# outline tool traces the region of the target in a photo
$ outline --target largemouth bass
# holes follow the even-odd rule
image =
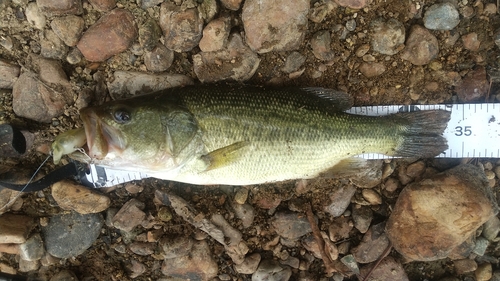
[[[325,88],[302,88],[269,89],[246,86],[193,86],[163,90],[155,93],[107,103],[100,106],[82,109],[80,113],[84,128],[64,133],[54,142],[54,160],[86,143],[85,151],[91,160],[78,151],[69,155],[81,161],[91,161],[97,164],[127,170],[140,171],[157,178],[195,184],[247,185],[296,179],[314,178],[339,168],[349,169],[354,156],[365,153],[377,153],[402,157],[434,157],[447,148],[446,140],[441,136],[451,115],[446,111],[425,111],[401,113],[380,117],[373,117],[348,114],[343,112],[351,107],[351,100],[347,94]],[[63,146],[69,144],[78,144],[69,150]]]

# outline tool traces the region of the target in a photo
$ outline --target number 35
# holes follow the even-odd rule
[[[458,136],[470,136],[472,133],[471,126],[467,126],[461,127],[463,126],[459,126],[455,127],[455,135]]]

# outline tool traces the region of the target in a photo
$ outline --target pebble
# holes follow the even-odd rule
[[[433,30],[451,30],[457,26],[460,22],[459,13],[453,4],[449,2],[444,2],[430,6],[425,12],[423,20],[426,28]]]
[[[494,172],[497,178],[500,179],[500,164],[498,167],[497,165],[494,169]]]
[[[285,281],[289,280],[292,274],[291,269],[287,266],[281,266],[277,261],[271,260],[263,260],[259,265],[256,271],[252,275],[251,281],[259,281],[263,280],[270,281]]]
[[[203,20],[200,14],[196,8],[192,8],[183,10],[181,7],[169,2],[161,3],[159,24],[164,34],[165,46],[170,49],[176,52],[186,52],[191,50],[198,45],[199,42],[202,37],[203,25]]]
[[[203,30],[203,36],[199,43],[199,47],[203,52],[207,52],[218,51],[222,49],[227,45],[231,27],[230,18],[228,17],[220,17],[209,22]]]
[[[20,72],[20,67],[17,65],[13,63],[3,59],[0,59],[0,89],[12,89],[16,80],[18,79]]]
[[[245,40],[252,50],[258,53],[265,53],[273,51],[288,51],[298,49],[304,38],[308,27],[308,17],[310,2],[307,0],[247,0],[244,4],[241,16],[245,32]]]
[[[65,58],[65,57],[68,52],[68,48],[61,39],[57,36],[55,32],[51,30],[46,30],[43,32],[43,36],[40,40],[41,54],[43,57],[55,59],[61,59]]]
[[[238,11],[241,6],[241,4],[242,0],[221,0],[222,5],[226,8],[233,11]]]
[[[159,245],[163,249],[165,258],[170,259],[181,257],[189,254],[193,246],[194,241],[190,238],[185,236],[180,236],[172,237],[166,236],[161,239]]]
[[[146,272],[147,268],[144,264],[134,259],[132,259],[128,265],[126,267],[129,272],[129,276],[133,279],[136,278]]]
[[[37,29],[42,30],[43,30],[46,24],[46,18],[40,11],[36,2],[31,2],[27,5],[25,13],[27,21]]]
[[[425,171],[426,167],[425,163],[422,161],[417,161],[407,166],[406,171],[405,170],[406,175],[413,179],[420,177]]]
[[[102,216],[99,214],[88,214],[84,215],[73,212],[70,213],[58,214],[51,217],[49,222],[46,227],[42,227],[43,240],[45,241],[45,247],[47,252],[51,255],[58,258],[66,258],[75,257],[83,253],[92,245],[99,235],[104,222]]]
[[[360,162],[355,163],[356,171],[353,175],[348,175],[349,180],[358,187],[365,188],[371,188],[376,186],[380,184],[382,180],[382,170],[383,160],[370,160],[368,161],[363,159],[361,160],[356,160]]]
[[[397,190],[400,186],[400,182],[396,179],[392,178],[388,178],[384,185],[386,191],[387,191],[391,193]]]
[[[144,53],[144,63],[148,71],[155,72],[162,72],[167,70],[172,65],[174,58],[174,52],[167,48],[162,44],[158,43],[156,47],[151,50],[152,51]]]
[[[238,264],[234,264],[234,267],[235,271],[241,274],[252,274],[256,271],[261,260],[261,255],[258,253],[254,253],[245,257],[245,258],[242,263]]]
[[[439,52],[439,47],[437,38],[433,35],[426,29],[423,27],[418,25],[414,25],[411,29],[409,36],[406,42],[406,46],[403,51],[401,55],[402,59],[410,61],[413,65],[425,65],[431,62],[435,58],[436,58]]]
[[[260,62],[259,57],[244,44],[239,34],[232,34],[229,39],[227,48],[216,52],[203,52],[193,55],[194,72],[199,80],[203,83],[210,83],[225,80],[232,80],[242,82],[250,79],[255,73]]]
[[[303,65],[306,60],[306,57],[300,53],[296,51],[294,51],[288,55],[285,61],[285,65],[283,66],[282,71],[286,73],[291,73],[297,71]]]
[[[103,61],[115,55],[124,51],[131,46],[133,42],[136,38],[138,33],[137,27],[134,21],[134,17],[129,11],[122,9],[115,9],[100,18],[98,21],[88,28],[81,38],[77,45],[78,48],[87,60],[93,62]]]
[[[292,240],[298,239],[298,238],[313,231],[307,219],[304,214],[288,212],[277,212],[270,221],[273,226],[277,234],[284,238]]]
[[[353,224],[349,217],[346,217],[342,216],[340,217],[334,218],[330,225],[328,227],[328,233],[329,239],[333,242],[338,242],[346,239],[350,237],[350,235],[349,234],[353,227]]]
[[[460,275],[471,272],[475,271],[477,268],[478,267],[476,261],[469,259],[464,259],[460,260],[457,260],[453,261],[454,267],[457,274]]]
[[[386,225],[384,222],[372,226],[365,234],[362,239],[358,246],[352,249],[351,252],[354,257],[358,263],[370,263],[375,261],[380,257],[390,244],[390,242],[386,234],[384,229]]]
[[[141,210],[145,207],[144,204],[136,199],[131,199],[125,203],[122,207],[113,218],[112,222],[114,227],[118,229],[122,230],[126,232],[131,232],[136,226],[140,225],[145,218],[146,218],[146,214]]]
[[[478,255],[479,256],[483,256],[485,253],[490,243],[486,238],[482,237],[478,237],[476,240],[475,245],[472,251],[474,253]]]
[[[315,3],[314,7],[312,7],[309,15],[309,19],[314,22],[316,23],[320,23],[324,21],[325,17],[332,11],[339,6],[332,0],[323,0],[316,3]]]
[[[0,216],[0,243],[13,243],[18,244],[25,243],[28,235],[34,226],[34,221],[31,217],[20,215],[5,213]]]
[[[129,244],[129,249],[134,253],[138,255],[144,256],[148,256],[152,255],[155,251],[155,247],[156,247],[155,243],[141,242],[131,242],[133,243]]]
[[[215,16],[218,12],[218,1],[202,1],[200,5],[199,3],[198,10],[201,14],[202,18],[204,19],[205,23],[212,21]]]
[[[480,264],[475,271],[475,273],[476,281],[486,281],[491,280],[491,279],[493,275],[492,265],[489,263],[483,263],[485,264]]]
[[[379,53],[387,55],[393,55],[399,52],[403,46],[405,38],[405,29],[403,24],[396,19],[392,18],[386,21],[382,18],[374,19],[370,24],[370,41],[372,50]]]
[[[83,18],[78,16],[72,15],[67,16],[54,18],[51,23],[51,28],[60,39],[68,46],[76,46],[82,34],[84,27],[84,22]]]
[[[11,37],[6,35],[2,35],[4,36],[0,36],[0,46],[1,46],[8,50],[8,51],[12,51],[14,45],[13,41]]]
[[[339,260],[350,269],[354,274],[358,274],[360,273],[359,266],[356,260],[353,255],[349,254],[350,255],[346,255]]]
[[[301,239],[301,245],[315,257],[319,259],[321,259],[322,258],[320,249],[318,244],[315,239],[313,235],[309,235]]]
[[[187,76],[179,74],[170,74],[166,73],[162,74],[154,74],[131,71],[121,71],[119,70],[114,72],[113,77],[115,78],[107,85],[111,96],[115,99],[121,99],[141,94],[144,94],[164,89],[189,85],[193,84],[193,80]]]
[[[162,31],[156,20],[152,18],[148,18],[145,23],[140,26],[138,32],[138,40],[142,48],[146,51],[150,51],[154,49],[157,45],[162,35]]]
[[[475,235],[473,234],[472,236],[468,238],[462,243],[453,249],[448,256],[448,258],[452,260],[463,259],[468,258],[472,252],[475,247]]]
[[[81,214],[99,213],[105,210],[109,207],[111,202],[108,197],[97,192],[92,189],[90,189],[75,183],[69,180],[63,180],[52,185],[52,195],[60,207],[65,210],[73,210]]]
[[[40,267],[40,263],[37,259],[37,261],[29,261],[21,259],[19,261],[19,271],[22,272],[26,272],[37,271]]]
[[[1,257],[1,253],[11,254],[18,255],[20,252],[20,245],[22,244],[12,244],[14,243],[2,244],[0,242],[0,255]]]
[[[234,196],[234,202],[241,205],[245,203],[248,197],[248,189],[243,187],[240,187],[239,189],[238,187]]]
[[[497,237],[500,230],[500,219],[496,216],[492,216],[483,226],[482,236],[483,236],[490,241],[492,241]]]
[[[79,50],[77,49],[79,48],[74,48],[72,49],[71,49],[66,57],[66,61],[71,64],[74,65],[79,64],[81,61],[83,57],[83,56]],[[80,107],[79,109],[81,109]],[[76,102],[75,103],[76,105]]]
[[[359,70],[365,77],[370,78],[378,76],[382,74],[386,71],[386,68],[384,64],[375,62],[376,63],[370,63],[364,62],[359,66]]]
[[[334,53],[331,49],[331,38],[329,30],[322,30],[317,32],[312,36],[310,44],[311,44],[312,51],[315,57],[321,61],[332,61],[335,57]]]
[[[472,51],[478,51],[480,47],[481,42],[478,39],[478,35],[476,32],[473,32],[466,34],[461,37],[463,44],[465,49]]]
[[[358,9],[362,9],[366,7],[368,5],[372,3],[372,0],[335,0],[335,2],[339,4],[341,6],[346,7],[357,10]]]
[[[253,206],[249,204],[245,203],[246,204],[233,204],[232,206],[236,216],[238,218],[242,221],[242,225],[245,229],[246,228],[250,227],[253,223],[255,216],[255,210]]]
[[[493,37],[493,39],[498,48],[500,48],[500,29],[497,29],[494,34]]]
[[[456,93],[458,97],[461,102],[467,102],[476,101],[481,99],[485,97],[488,92],[489,86],[486,70],[484,66],[478,66],[468,72],[459,84],[455,89]]]
[[[409,279],[401,263],[397,261],[392,257],[388,256],[383,259],[382,260],[371,273],[370,278],[366,279],[368,281],[382,280],[387,281],[408,281]],[[362,267],[360,271],[360,275],[365,276],[371,271],[374,266],[375,265],[371,264]]]
[[[28,261],[32,261],[39,260],[44,256],[45,252],[42,239],[40,235],[41,234],[36,233],[28,239],[27,239],[25,243],[24,243],[19,246],[19,252],[21,259],[27,260]]]
[[[382,204],[382,198],[380,194],[374,190],[372,189],[363,189],[362,191],[362,195],[365,200],[372,205],[378,205]]]
[[[344,213],[349,205],[352,197],[356,191],[356,187],[353,185],[341,185],[333,187],[335,189],[330,192],[328,205],[324,206],[324,211],[327,212],[334,217],[338,217]]]
[[[410,260],[431,261],[447,257],[453,249],[465,241],[484,223],[498,212],[498,207],[494,201],[486,178],[483,171],[473,165],[460,165],[443,173],[435,175],[420,182],[406,186],[400,194],[393,211],[387,223],[387,234],[396,250],[406,258]]]
[[[370,207],[366,206],[356,205],[354,205],[352,209],[352,218],[354,223],[354,227],[360,231],[361,233],[365,233],[369,229],[371,222],[373,218],[373,212]]]
[[[78,281],[78,279],[75,274],[71,271],[67,270],[63,270],[53,275],[49,281]]]
[[[99,11],[104,12],[109,11],[115,7],[116,5],[116,0],[89,0],[89,1],[94,8]]]
[[[188,255],[170,259],[165,259],[162,265],[161,270],[164,275],[180,278],[194,280],[210,280],[216,276],[218,272],[218,266],[212,257],[212,254],[206,241],[194,241],[189,255]]]
[[[83,10],[82,1],[78,0],[37,0],[36,2],[41,12],[48,16],[58,16],[71,14],[78,15],[82,14]]]

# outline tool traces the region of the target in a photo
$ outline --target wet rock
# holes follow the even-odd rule
[[[328,205],[324,207],[324,211],[330,213],[333,217],[337,217],[343,214],[349,205],[352,197],[356,191],[356,187],[353,185],[342,185],[340,186],[336,186],[334,190],[329,193],[329,201]]]
[[[354,223],[354,227],[360,231],[361,233],[365,233],[369,228],[372,220],[373,218],[373,213],[370,207],[367,206],[355,205],[352,210],[352,215]]]
[[[472,32],[467,34],[466,34],[461,37],[463,44],[465,49],[472,51],[478,51],[481,43],[478,39],[478,35],[476,32]]]
[[[405,39],[405,29],[402,23],[393,18],[386,21],[382,18],[378,18],[370,23],[371,47],[373,50],[382,54],[391,55],[398,53],[401,49]]]
[[[129,249],[134,253],[138,255],[144,256],[148,256],[152,255],[155,251],[155,245],[154,243],[142,242],[133,242],[129,245]]]
[[[42,238],[41,238],[40,234],[36,233],[28,239],[27,239],[25,243],[21,244],[19,247],[20,257],[25,260],[30,261],[40,260],[43,256],[45,254],[45,250],[43,244]]]
[[[189,254],[193,246],[194,241],[190,238],[185,236],[178,236],[176,237],[165,237],[161,239],[159,244],[162,248],[164,252],[164,257],[167,259],[171,259],[181,257]]]
[[[63,270],[53,275],[50,281],[78,281],[78,279],[76,275],[71,271],[67,270]]]
[[[257,0],[249,0],[244,3],[242,13],[242,17],[245,33],[245,40],[251,49],[259,53],[266,53],[272,51],[285,51],[297,49],[303,41],[308,24],[309,1],[303,0],[283,0],[273,1],[267,0],[263,1]]]
[[[174,59],[174,52],[170,50],[163,45],[158,43],[156,47],[149,52],[146,52],[144,56],[144,63],[148,71],[155,72],[162,72],[167,70],[171,66]]]
[[[500,230],[500,220],[497,216],[493,216],[483,225],[483,229],[482,234],[484,237],[490,241],[492,241],[497,237]]]
[[[69,212],[71,213],[59,214],[51,217],[49,222],[46,226],[42,228],[42,232],[47,252],[55,257],[62,258],[66,258],[75,257],[81,254],[91,246],[98,237],[104,222],[102,216],[99,214],[88,214],[84,215],[73,212]]]
[[[406,42],[406,46],[401,55],[402,59],[410,61],[413,65],[425,65],[435,58],[436,58],[439,52],[439,48],[438,41],[435,36],[431,34],[428,30],[418,25],[414,25],[411,29],[410,34]]]
[[[114,79],[107,85],[111,96],[115,99],[121,99],[135,95],[144,94],[164,89],[193,84],[193,80],[189,77],[179,74],[153,74],[131,71],[115,71],[113,75]]]
[[[477,66],[477,67],[468,72],[459,84],[455,88],[458,97],[461,102],[468,102],[480,100],[480,99],[485,97],[488,92],[489,84],[485,67],[481,66]]]
[[[245,229],[246,228],[250,227],[253,223],[255,216],[255,209],[250,205],[246,203],[244,204],[233,204],[233,209],[237,218],[238,218],[242,221],[242,225]]]
[[[425,27],[432,30],[451,30],[457,26],[460,21],[459,14],[457,10],[452,3],[446,2],[435,4],[429,7],[426,11],[423,19]]]
[[[261,260],[261,256],[259,253],[255,253],[245,257],[245,258],[243,262],[239,264],[235,264],[234,267],[235,271],[241,274],[252,274],[256,271]]]
[[[110,199],[106,196],[100,194],[95,191],[74,183],[68,180],[63,180],[52,185],[52,195],[60,207],[65,210],[73,210],[81,214],[99,213],[107,209],[110,205]]]
[[[344,7],[348,7],[352,9],[361,9],[365,7],[370,4],[371,4],[372,0],[335,0],[339,5]]]
[[[41,39],[40,38],[41,54],[43,57],[55,59],[63,59],[68,52],[68,48],[60,38],[56,35],[54,31],[50,30],[45,30]]]
[[[293,52],[287,56],[284,67],[282,69],[283,72],[287,73],[291,73],[297,71],[304,63],[306,59],[306,57],[300,53],[295,51]]]
[[[27,21],[36,28],[40,30],[43,30],[45,26],[46,22],[46,17],[43,15],[35,2],[31,2],[27,5],[25,13]]]
[[[281,237],[289,239],[294,240],[308,233],[312,232],[310,225],[306,217],[302,214],[289,212],[290,213],[278,212],[274,216],[271,220],[271,224],[274,226],[275,230]]]
[[[483,263],[485,264],[480,264],[475,271],[475,273],[476,281],[490,281],[493,275],[492,270],[492,265],[489,263]]]
[[[18,215],[7,213],[0,216],[0,243],[13,243],[18,244],[25,243],[28,235],[34,226],[34,222],[32,218],[27,216],[22,215]]]
[[[362,240],[358,246],[351,251],[355,258],[357,262],[362,263],[370,263],[376,261],[380,257],[390,244],[389,239],[384,230],[385,226],[385,222],[372,226],[364,235]]]
[[[323,61],[329,61],[333,60],[334,56],[334,52],[331,49],[331,39],[330,32],[327,30],[322,30],[317,32],[312,36],[311,41],[311,45],[312,51],[315,57],[320,60]]]
[[[210,83],[224,80],[245,81],[251,78],[257,69],[260,62],[260,60],[257,55],[250,50],[247,46],[243,44],[241,37],[237,34],[232,34],[229,39],[227,48],[216,52],[201,52],[193,56],[194,71],[200,81],[204,83]]]
[[[113,218],[113,226],[123,231],[128,232],[132,231],[136,226],[140,225],[142,221],[146,218],[146,214],[141,210],[144,208],[144,204],[136,199],[132,199],[127,201]]]
[[[51,23],[51,28],[60,39],[68,46],[75,46],[80,38],[82,34],[84,27],[84,21],[82,17],[71,15],[66,16],[54,18]]]
[[[488,186],[488,182],[483,171],[473,165],[462,165],[430,178],[407,186],[400,194],[393,211],[387,223],[387,234],[396,250],[405,257],[411,260],[431,261],[447,257],[453,249],[470,237],[480,226],[498,212],[498,207],[492,197],[491,190]]]
[[[200,14],[196,8],[192,8],[183,10],[181,7],[169,2],[165,2],[161,4],[160,13],[160,19],[159,23],[164,33],[165,43],[166,47],[176,52],[187,52],[197,46],[202,36],[203,26],[203,20]]]
[[[16,80],[18,79],[20,72],[20,67],[8,61],[1,59],[0,60],[0,89],[12,89]]]
[[[461,275],[466,273],[475,271],[477,268],[477,264],[474,260],[468,259],[464,259],[460,260],[457,260],[453,261],[454,266],[457,274]]]
[[[66,15],[70,14],[79,15],[83,13],[83,9],[81,0],[37,0],[36,2],[41,12],[49,16],[57,16]]]
[[[84,33],[77,45],[78,48],[87,60],[95,62],[106,60],[114,55],[122,52],[129,48],[137,36],[138,31],[133,16],[129,11],[122,9],[115,9],[103,16]]]
[[[227,45],[231,26],[229,17],[222,17],[217,19],[210,21],[203,30],[203,36],[199,43],[199,48],[204,52],[208,52],[217,51],[223,49]]]
[[[189,255],[184,256],[171,259],[165,259],[162,265],[161,270],[164,275],[166,275],[179,278],[195,280],[209,280],[217,276],[218,270],[217,264],[213,259],[208,244],[204,241],[197,241],[193,243],[192,249]]]
[[[226,8],[230,10],[236,11],[240,8],[242,0],[221,0],[222,5]]]
[[[386,66],[382,63],[370,63],[364,62],[360,64],[359,70],[365,77],[370,78],[378,76],[382,74],[386,71]]]
[[[328,229],[329,239],[334,242],[336,242],[344,240],[348,238],[349,238],[349,234],[353,227],[353,224],[349,217],[345,217],[343,216],[341,217],[335,218],[329,226]]]
[[[159,40],[162,35],[162,31],[156,20],[152,18],[148,18],[145,23],[141,25],[138,31],[138,39],[141,46],[145,51],[150,51],[157,47]]]
[[[89,1],[95,9],[102,12],[109,11],[115,7],[116,5],[116,0],[89,0]]]
[[[263,260],[259,265],[255,273],[252,274],[252,281],[268,280],[271,281],[286,281],[290,279],[292,273],[290,268],[286,266],[282,266],[277,262],[273,260]]]
[[[370,281],[381,280],[388,281],[408,281],[409,279],[401,264],[394,259],[394,258],[389,256],[383,259],[373,271],[368,279],[365,280]],[[370,264],[361,268],[361,276],[366,276],[370,272],[374,265]]]

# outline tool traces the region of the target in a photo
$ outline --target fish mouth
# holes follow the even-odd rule
[[[100,160],[112,153],[117,154],[121,154],[125,148],[125,144],[123,136],[117,129],[103,121],[98,112],[90,108],[85,108],[80,111],[80,115],[84,125],[89,157]]]

